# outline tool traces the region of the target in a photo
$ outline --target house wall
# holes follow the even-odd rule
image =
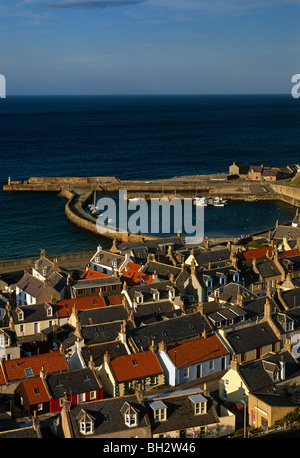
[[[214,358],[209,360],[197,363],[193,365],[187,366],[177,369],[176,374],[176,385],[188,382],[197,379],[197,366],[201,366],[200,373],[200,377],[206,377],[213,374],[217,373],[222,370],[222,357],[217,357],[219,358]],[[230,354],[224,355],[225,359],[225,368],[229,367],[230,361]],[[184,373],[186,368],[188,368],[188,377],[185,377]],[[213,369],[210,368],[210,363],[213,362]]]
[[[249,425],[257,428],[264,427],[262,428],[270,427],[275,424],[276,421],[282,418],[287,414],[295,410],[296,406],[280,406],[271,407],[261,400],[255,397],[253,394],[249,393],[248,404],[248,411],[249,415],[248,420]]]
[[[115,394],[115,380],[111,369],[110,364],[105,361],[104,361],[97,373],[101,381],[103,388],[104,391],[112,396],[116,395]]]
[[[134,387],[135,382],[143,383],[142,384],[142,389],[149,390],[159,386],[164,385],[165,381],[165,377],[164,374],[160,374],[156,376],[157,378],[157,383],[151,385],[151,377],[146,377],[143,379],[134,380],[134,379],[131,381]],[[120,384],[115,384],[114,389],[114,395],[115,397],[122,396],[126,395],[125,391],[126,387],[126,383],[118,383]]]
[[[240,403],[245,394],[247,398],[249,392],[247,387],[244,383],[237,370],[233,369],[229,369],[229,371],[220,379],[219,384],[219,396],[222,400],[226,400],[230,402],[236,402]]]
[[[53,326],[54,324],[58,325],[58,319],[57,319],[52,316],[53,317],[48,317],[48,319],[43,321],[33,322],[26,322],[18,324],[15,324],[15,330],[17,337],[22,337],[36,334],[35,327],[35,323],[38,323],[38,332],[40,332],[44,329],[47,329],[49,326],[49,321],[52,321]],[[23,326],[23,330],[21,332],[21,326]]]
[[[58,398],[56,399],[51,399],[50,401],[49,408],[49,412],[52,413],[60,412],[63,409],[60,405],[60,399]],[[103,399],[103,393],[102,389],[98,389],[100,390],[96,390],[96,397],[92,399],[91,398],[91,393],[89,392],[85,393],[85,401],[83,402],[95,401]],[[78,394],[76,394],[68,396],[68,400],[71,401],[71,405],[77,405],[78,403]]]
[[[167,384],[174,386],[176,385],[175,377],[176,373],[174,364],[173,362],[165,351],[159,350],[157,353],[158,358],[161,365],[165,373],[165,379]]]

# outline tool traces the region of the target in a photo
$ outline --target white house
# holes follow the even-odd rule
[[[221,341],[218,336],[214,334],[210,336],[204,336],[187,341],[181,344],[174,345],[168,349],[164,343],[160,343],[158,353],[160,359],[166,373],[167,383],[174,386],[211,375],[227,369],[230,364],[230,352]]]

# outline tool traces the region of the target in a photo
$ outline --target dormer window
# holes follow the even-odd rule
[[[154,301],[158,301],[160,298],[160,294],[158,290],[153,290],[153,299]]]
[[[207,412],[207,400],[203,395],[199,394],[196,394],[189,396],[190,401],[191,400],[195,415],[199,415],[206,414]]]
[[[172,287],[169,291],[169,299],[171,300],[175,298],[175,289],[173,288]]]
[[[137,293],[136,298],[136,303],[139,304],[143,303],[143,294],[141,293]]]
[[[210,288],[213,286],[212,278],[211,277],[207,279],[206,284],[207,287]]]
[[[47,304],[46,307],[47,318],[48,317],[49,317],[53,315],[53,311],[51,306]]]
[[[161,401],[155,401],[150,403],[150,407],[152,408],[154,417],[154,421],[157,422],[166,421],[167,417],[167,406]]]
[[[131,406],[128,402],[125,402],[121,410],[122,415],[123,413],[125,425],[129,427],[137,426],[138,424],[138,411]]]
[[[95,418],[88,414],[83,410],[82,409],[77,417],[78,422],[79,420],[79,428],[81,433],[85,435],[93,434],[95,429]]]
[[[24,319],[24,311],[22,309],[18,309],[17,313],[18,317],[18,321],[23,321]]]

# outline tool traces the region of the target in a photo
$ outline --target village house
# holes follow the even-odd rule
[[[104,356],[104,361],[98,372],[102,382],[104,391],[108,394],[115,397],[127,395],[132,393],[137,385],[138,384],[142,390],[149,390],[164,385],[165,381],[165,374],[158,357],[152,349],[148,351],[135,353],[116,357],[113,360],[107,352]]]
[[[250,165],[248,173],[248,176],[249,180],[256,181],[260,181],[262,178],[263,169],[264,169],[263,165],[259,166],[252,166]]]
[[[143,266],[135,263],[129,262],[128,262],[125,267],[121,272],[120,275],[120,281],[121,279],[122,283],[125,283],[129,286],[133,286],[137,285],[148,284],[152,282],[152,276],[146,273],[142,272]]]
[[[233,433],[235,429],[235,417],[231,412],[226,409],[222,410],[220,417],[217,412],[216,407],[209,393],[198,388],[189,389],[178,392],[169,392],[146,397],[145,403],[151,425],[152,435],[153,439],[171,438],[175,439],[196,438],[216,438],[229,435]]]
[[[195,338],[202,334],[205,328],[208,332],[212,328],[205,318],[198,312],[197,312],[177,317],[138,327],[133,327],[127,331],[128,344],[132,348],[134,352],[149,350],[153,340],[154,345],[158,345],[162,341],[168,345],[178,343]]]
[[[101,245],[99,245],[96,252],[89,262],[90,269],[104,273],[109,275],[113,275],[115,271],[116,272],[120,272],[124,269],[128,262],[133,262],[127,252],[124,256],[117,253],[107,251],[102,249]]]
[[[249,165],[248,163],[239,163],[233,162],[233,164],[229,166],[229,174],[232,175],[248,175]]]
[[[64,299],[64,292],[66,284],[66,280],[59,274],[54,274],[50,278],[48,277],[44,280],[40,279],[29,273],[25,273],[23,277],[19,281],[16,285],[16,305],[18,306],[34,304],[50,301],[51,297],[55,297],[57,301]]]
[[[76,282],[72,283],[71,290],[72,288],[72,298],[78,298],[86,296],[100,294],[107,295],[119,293],[120,295],[122,288],[122,283],[117,276],[109,276],[107,277],[96,278],[86,279],[81,279]]]
[[[204,332],[202,337],[195,338],[185,342],[176,345],[168,346],[162,342],[158,348],[158,355],[165,371],[167,383],[173,386],[185,383],[198,379],[202,379],[225,370],[230,365],[230,352],[220,340],[216,334],[208,335]]]
[[[41,303],[22,306],[18,306],[14,308],[8,308],[7,313],[10,327],[16,334],[19,344],[23,344],[27,342],[38,341],[42,342],[47,340],[46,335],[42,332],[59,324],[59,318],[56,313],[56,305],[54,301],[47,303]]]
[[[214,295],[215,290],[232,282],[237,283],[241,282],[241,275],[239,270],[235,267],[231,265],[222,267],[212,268],[210,264],[207,269],[197,269],[193,259],[191,262],[191,272],[189,278],[184,283],[184,288],[185,294],[193,297],[196,303],[208,301],[209,297]]]
[[[236,403],[241,406],[243,398],[247,400],[250,393],[276,393],[282,395],[288,394],[293,397],[293,402],[299,399],[300,387],[300,365],[291,354],[289,351],[285,349],[277,354],[271,352],[265,354],[262,358],[246,363],[240,364],[235,357],[232,358],[230,367],[226,373],[220,378],[219,385],[219,396],[222,400]]]
[[[6,395],[13,398],[15,389],[21,381],[30,379],[34,377],[39,377],[41,368],[47,368],[47,372],[48,374],[56,372],[58,373],[67,371],[68,369],[67,363],[64,355],[58,350],[54,352],[22,357],[14,359],[1,361],[0,372],[0,383],[2,395]]]
[[[272,392],[268,393],[249,393],[248,400],[248,423],[251,428],[257,428],[267,431],[270,427],[274,426],[277,420],[281,420],[288,414],[298,409],[298,404],[293,401],[290,397],[280,395],[280,394]]]
[[[58,413],[62,407],[64,398],[67,397],[72,405],[76,405],[82,402],[86,402],[98,400],[103,398],[103,390],[99,379],[92,365],[90,367],[77,370],[58,373],[52,373],[48,374],[44,367],[41,368],[40,375],[41,376],[22,381],[15,390],[16,404],[19,408],[23,416],[31,416],[35,410],[38,415]]]
[[[64,438],[103,438],[108,439],[151,438],[151,426],[146,409],[143,396],[138,392],[133,395],[105,399],[88,403],[83,403],[72,407],[69,400],[65,400],[60,414],[58,427]]]
[[[251,324],[244,327],[240,327],[233,331],[222,329],[218,331],[220,337],[230,351],[235,357],[238,362],[246,362],[261,358],[265,354],[269,352],[279,352],[281,347],[281,339],[279,330],[272,318],[272,314],[270,302],[267,298],[265,306],[265,317],[257,324]]]
[[[173,281],[152,281],[150,284],[128,287],[126,283],[124,284],[122,292],[124,295],[130,307],[136,312],[138,306],[143,304],[148,303],[164,301],[169,300],[172,304],[175,299],[176,295],[176,290],[172,282]]]
[[[262,179],[269,182],[275,182],[280,179],[282,178],[282,174],[280,168],[272,167],[264,167],[263,170],[262,175]]]

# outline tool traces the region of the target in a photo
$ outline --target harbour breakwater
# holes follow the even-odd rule
[[[259,200],[281,200],[295,206],[300,206],[300,189],[287,186],[285,182],[277,184],[268,184],[264,182],[251,182],[245,179],[239,179],[234,182],[228,180],[227,174],[217,174],[204,176],[178,177],[151,181],[121,180],[116,177],[32,177],[24,181],[13,181],[9,179],[7,184],[3,186],[3,190],[8,192],[37,191],[58,192],[68,200],[65,206],[65,214],[72,223],[85,230],[100,235],[96,223],[96,219],[85,211],[86,206],[92,199],[93,192],[113,192],[127,189],[128,198],[141,197],[145,199],[168,197],[169,199],[175,196],[179,198],[192,197],[198,194],[212,197],[218,195],[228,199],[237,200],[243,200],[250,197]],[[108,226],[107,231],[103,230],[100,236],[123,243],[155,239],[159,238],[150,235],[138,234],[117,230],[111,231]]]

